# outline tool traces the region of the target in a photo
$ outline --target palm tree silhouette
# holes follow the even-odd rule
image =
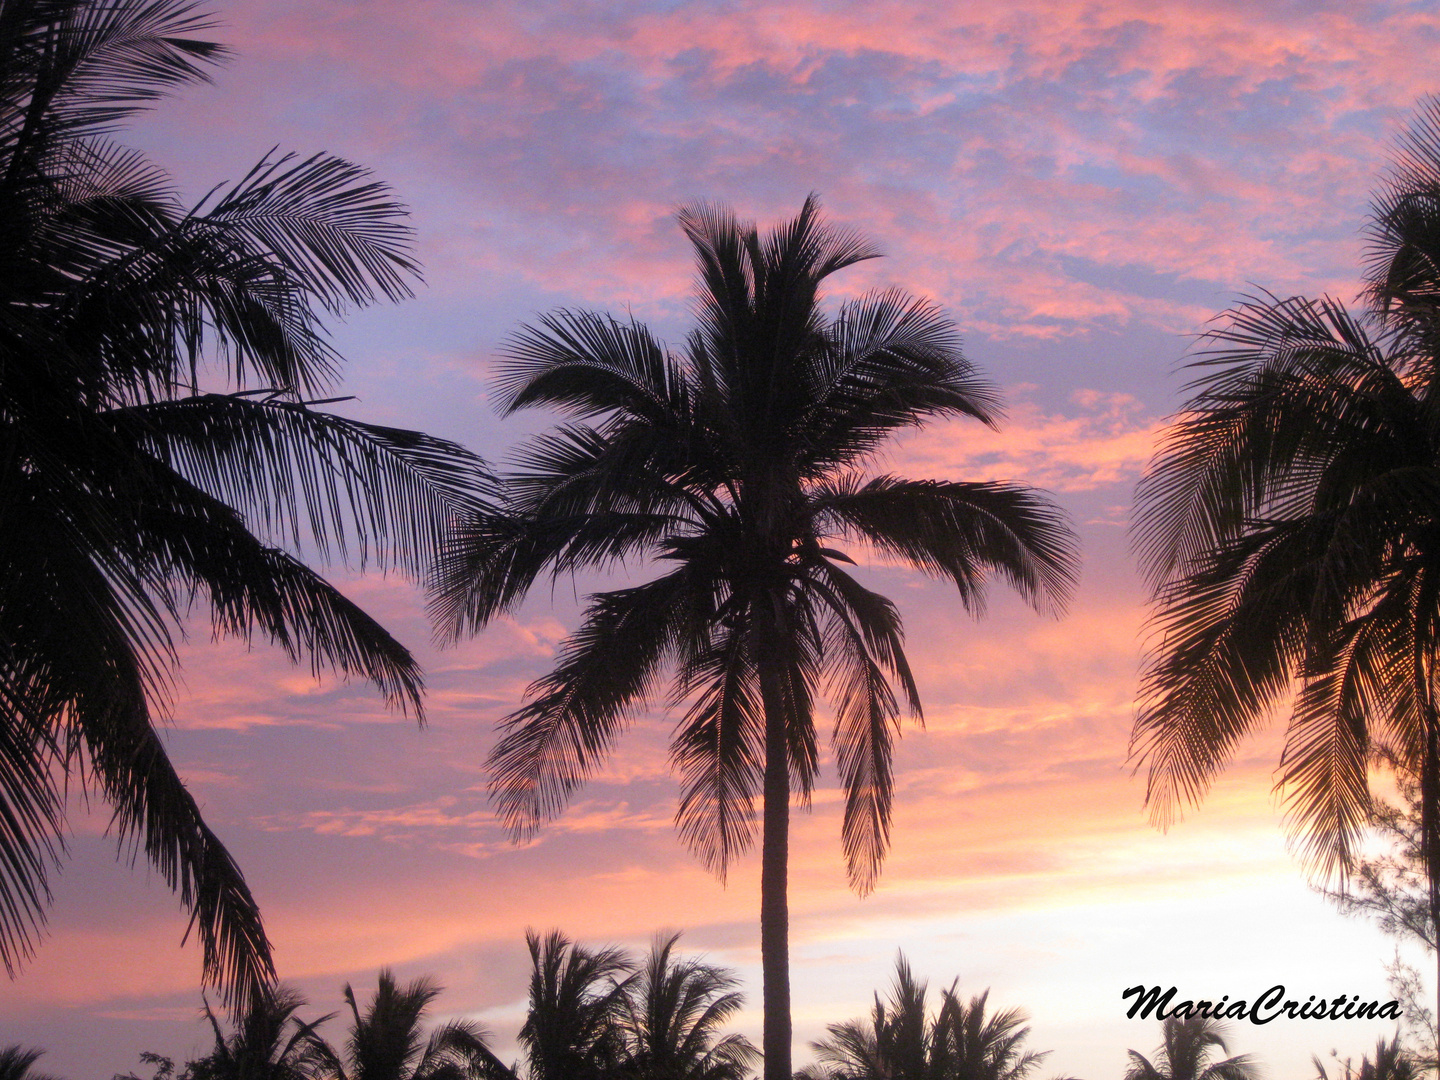
[[[333,1057],[333,1052],[315,1030],[336,1014],[328,1014],[308,1024],[294,1015],[306,1002],[296,990],[277,985],[269,994],[254,997],[246,1011],[237,1018],[233,1031],[227,1036],[207,1001],[203,1010],[215,1036],[215,1045],[209,1056],[189,1064],[188,1071],[189,1080],[313,1080]]]
[[[151,720],[175,703],[178,626],[194,603],[209,607],[215,635],[270,638],[295,661],[373,682],[391,706],[420,716],[421,673],[407,649],[296,556],[301,550],[420,573],[448,513],[487,490],[479,460],[448,442],[328,415],[311,399],[335,384],[341,360],[326,341],[321,316],[407,293],[415,271],[403,208],[361,168],[331,156],[264,158],[244,179],[187,210],[162,170],[109,140],[118,123],[177,85],[201,80],[225,50],[199,38],[211,24],[186,0],[17,0],[0,11],[0,470],[0,960],[12,976],[34,946],[49,898],[48,872],[63,848],[65,785],[75,781],[110,802],[119,843],[148,859],[187,907],[202,945],[206,978],[241,1010],[273,981],[269,942],[245,880],[170,763]]]
[[[0,1047],[0,1080],[55,1080],[53,1076],[35,1071],[31,1066],[43,1055],[44,1051],[37,1049],[27,1049],[19,1045]]]
[[[734,974],[695,958],[679,959],[672,953],[680,935],[676,934],[657,936],[647,957],[638,967],[620,1003],[619,1026],[624,1042],[624,1064],[617,1074],[630,1080],[744,1080],[761,1058],[757,1050],[741,1034],[719,1035],[719,1029],[744,1005]]]
[[[626,1052],[619,1027],[633,970],[628,955],[616,948],[592,950],[576,944],[556,930],[542,938],[530,930],[525,935],[533,964],[527,1017],[518,1037],[526,1051],[529,1080],[601,1080],[614,1074]]]
[[[1029,1032],[1024,1012],[1016,1007],[986,1017],[988,990],[964,1002],[957,994],[958,981],[942,993],[940,1007],[933,1019],[926,1014],[926,983],[916,980],[903,954],[899,957],[890,1002],[882,1002],[878,993],[869,1023],[854,1021],[828,1025],[828,1037],[810,1045],[817,1055],[817,1064],[796,1074],[796,1080],[1024,1080],[1049,1053],[1025,1051],[1022,1046]]]
[[[718,1028],[738,1011],[743,1001],[732,972],[694,958],[678,959],[673,953],[679,934],[657,937],[646,959],[637,965],[629,955],[615,947],[595,950],[576,944],[557,930],[542,937],[526,932],[533,965],[527,1016],[519,1036],[526,1053],[526,1080],[742,1080],[760,1055],[742,1035],[719,1036]],[[511,1080],[521,1075],[511,1068]]]
[[[470,1022],[451,1021],[426,1034],[421,1019],[442,989],[424,976],[400,988],[389,970],[379,972],[377,990],[362,1014],[350,984],[344,987],[344,999],[353,1017],[343,1060],[327,1045],[317,1041],[313,1044],[322,1061],[321,1074],[337,1080],[493,1080],[510,1074],[488,1048],[484,1031]]]
[[[1419,1080],[1422,1070],[1415,1058],[1400,1046],[1398,1033],[1387,1043],[1383,1037],[1377,1039],[1375,1056],[1364,1055],[1358,1069],[1352,1070],[1349,1058],[1343,1064],[1344,1070],[1343,1075],[1337,1075],[1336,1080]],[[1331,1080],[1324,1065],[1318,1056],[1311,1056],[1316,1069],[1316,1080]]]
[[[1420,779],[1425,862],[1432,918],[1440,914],[1440,721],[1436,705],[1436,662],[1440,644],[1440,536],[1435,509],[1440,492],[1440,318],[1440,102],[1431,99],[1403,138],[1394,168],[1371,209],[1370,305],[1357,316],[1333,300],[1259,298],[1233,308],[1197,362],[1206,369],[1137,492],[1139,550],[1155,590],[1154,625],[1161,643],[1149,661],[1132,742],[1133,758],[1149,767],[1148,800],[1158,823],[1169,823],[1183,803],[1197,801],[1240,739],[1297,685],[1277,786],[1286,789],[1290,826],[1312,868],[1344,879],[1369,816],[1368,769],[1379,758]]]
[[[1214,1062],[1210,1061],[1212,1047],[1222,1053],[1228,1053],[1223,1024],[1210,1018],[1197,1016],[1188,1018],[1170,1017],[1162,1022],[1162,1043],[1153,1062],[1133,1049],[1128,1051],[1130,1062],[1125,1074],[1125,1080],[1258,1080],[1262,1073],[1250,1055],[1241,1055]]]
[[[861,470],[890,435],[938,416],[966,416],[994,424],[997,398],[961,354],[953,326],[933,304],[890,289],[844,305],[832,320],[820,309],[820,286],[832,273],[877,254],[862,238],[823,225],[813,196],[795,219],[764,237],[723,208],[698,204],[678,215],[699,262],[698,327],[680,355],[668,352],[643,325],[588,312],[554,311],[514,338],[499,379],[503,411],[548,404],[575,419],[521,448],[508,515],[475,517],[436,565],[433,610],[442,633],[454,640],[516,604],[545,568],[559,574],[635,556],[651,557],[664,572],[647,584],[598,594],[552,673],[532,685],[529,703],[504,720],[505,736],[491,756],[493,793],[504,821],[521,837],[560,811],[674,663],[673,702],[689,704],[671,746],[683,788],[676,822],[685,841],[722,879],[732,858],[754,839],[756,796],[762,801],[761,931],[767,1080],[791,1080],[787,880],[790,800],[808,799],[818,769],[814,700],[827,687],[837,715],[833,746],[846,798],[842,834],[850,881],[861,894],[873,889],[888,843],[892,790],[890,760],[902,708],[921,710],[895,606],[850,575],[838,543],[851,540],[956,584],[963,606],[978,609],[988,574],[999,573],[1037,606],[1062,604],[1077,564],[1073,537],[1053,504],[1021,486],[862,476]]]

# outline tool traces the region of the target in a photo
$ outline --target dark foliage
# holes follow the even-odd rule
[[[373,682],[393,707],[420,716],[421,675],[409,651],[299,559],[302,542],[323,555],[420,572],[449,516],[489,491],[479,461],[447,442],[325,414],[308,399],[333,384],[341,363],[322,331],[322,316],[406,293],[415,273],[402,206],[361,168],[334,157],[269,156],[242,179],[187,209],[159,168],[110,140],[118,124],[176,86],[202,79],[225,50],[203,39],[209,18],[184,0],[0,0],[0,961],[13,974],[35,945],[48,900],[47,877],[62,848],[65,784],[99,793],[114,809],[113,832],[131,859],[143,854],[189,910],[203,950],[205,976],[241,1011],[273,981],[269,943],[245,880],[168,759],[154,721],[174,707],[177,634],[193,606],[209,611],[214,634],[274,641],[296,662]]]
[[[915,978],[903,955],[899,956],[890,1001],[882,1001],[877,992],[870,1022],[854,1021],[829,1025],[827,1038],[812,1044],[818,1064],[796,1074],[796,1080],[1025,1080],[1049,1053],[1026,1051],[1022,1046],[1030,1032],[1024,1012],[1016,1007],[986,1016],[988,990],[966,1001],[957,994],[958,980],[941,993],[939,1010],[932,1016],[927,1013],[927,984]]]
[[[1212,1061],[1214,1053],[1228,1054],[1224,1025],[1210,1018],[1197,1016],[1188,1018],[1170,1017],[1162,1022],[1162,1043],[1152,1060],[1133,1050],[1128,1050],[1129,1060],[1124,1080],[1259,1080],[1262,1074],[1257,1063],[1248,1055],[1234,1056]]]
[[[539,578],[634,559],[650,562],[659,574],[648,583],[595,595],[580,629],[564,643],[555,671],[534,683],[491,758],[493,795],[505,822],[521,837],[561,811],[575,789],[599,766],[636,711],[663,694],[681,712],[671,756],[683,784],[676,826],[691,849],[723,878],[732,859],[752,843],[763,806],[762,949],[766,957],[766,1076],[789,1080],[789,1007],[784,884],[790,799],[807,799],[817,776],[816,701],[828,695],[835,718],[832,745],[846,800],[841,834],[851,883],[862,894],[873,888],[887,849],[893,792],[891,757],[903,713],[921,713],[896,607],[848,572],[853,559],[837,546],[848,542],[953,582],[966,609],[980,609],[987,580],[998,575],[1039,607],[1059,606],[1075,573],[1075,541],[1060,512],[1040,494],[1018,485],[906,479],[862,472],[890,436],[931,420],[959,416],[995,423],[997,398],[961,354],[955,328],[932,303],[891,290],[873,293],[824,314],[820,286],[830,274],[877,254],[861,237],[823,224],[813,197],[796,218],[764,236],[719,206],[694,205],[679,214],[698,261],[697,326],[681,352],[668,351],[643,325],[588,312],[554,311],[514,337],[498,381],[503,409],[548,405],[570,420],[519,449],[505,515],[478,515],[458,531],[433,575],[433,612],[447,638],[470,634],[519,601]]]
[[[1278,778],[1301,852],[1322,876],[1342,879],[1354,866],[1357,843],[1372,819],[1368,775],[1378,760],[1390,764],[1419,785],[1429,908],[1440,906],[1440,729],[1436,707],[1436,662],[1440,641],[1440,413],[1440,308],[1440,228],[1440,101],[1422,106],[1371,209],[1368,304],[1357,314],[1332,299],[1258,297],[1226,312],[1195,364],[1202,371],[1137,493],[1137,539],[1154,587],[1156,645],[1145,674],[1132,747],[1136,760],[1149,769],[1148,798],[1157,821],[1169,822],[1184,803],[1198,799],[1242,738],[1278,707],[1290,707],[1290,723]]]
[[[312,1051],[319,1060],[315,1075],[326,1080],[500,1080],[509,1073],[488,1048],[486,1031],[467,1021],[450,1021],[427,1032],[421,1020],[442,989],[429,978],[420,978],[401,988],[389,970],[379,972],[377,990],[362,1013],[350,984],[344,987],[344,999],[353,1017],[343,1056],[316,1039]]]

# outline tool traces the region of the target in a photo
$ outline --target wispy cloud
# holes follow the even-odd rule
[[[998,431],[969,420],[933,424],[899,440],[891,456],[902,474],[942,479],[999,480],[1027,483],[1060,492],[1084,492],[1111,485],[1134,485],[1153,452],[1161,425],[1141,402],[1130,394],[1077,390],[1071,396],[1071,411],[1046,411],[1027,396],[1037,388],[1021,386],[1011,395],[1012,403]]]

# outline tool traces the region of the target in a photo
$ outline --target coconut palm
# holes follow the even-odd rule
[[[1212,1062],[1212,1049],[1228,1054],[1224,1024],[1210,1018],[1196,1016],[1187,1018],[1169,1017],[1162,1022],[1162,1045],[1158,1048],[1154,1062],[1132,1049],[1128,1051],[1130,1062],[1125,1074],[1125,1080],[1258,1080],[1262,1074],[1254,1059],[1246,1054]]]
[[[0,1080],[55,1080],[51,1076],[36,1071],[31,1067],[44,1054],[43,1050],[25,1048],[19,1045],[0,1047]]]
[[[518,1037],[526,1052],[529,1080],[601,1080],[614,1074],[627,1053],[620,1026],[633,973],[632,961],[622,950],[611,948],[592,950],[576,944],[556,930],[542,938],[531,930],[525,935],[533,964],[527,1017]]]
[[[1025,1051],[1022,1046],[1030,1031],[1023,1010],[1013,1008],[986,1016],[988,990],[964,1002],[957,994],[958,980],[942,993],[939,1011],[931,1018],[926,1009],[927,984],[916,979],[903,955],[899,956],[890,1002],[883,1002],[877,992],[870,1022],[852,1021],[828,1026],[828,1037],[810,1044],[817,1057],[816,1065],[796,1073],[796,1080],[1024,1080],[1049,1053]]]
[[[1440,491],[1440,322],[1435,301],[1440,292],[1440,103],[1431,100],[1402,141],[1396,165],[1372,208],[1371,304],[1357,315],[1331,299],[1260,297],[1231,309],[1197,362],[1204,370],[1137,493],[1139,547],[1154,588],[1158,645],[1148,663],[1132,745],[1135,758],[1149,767],[1148,799],[1160,824],[1200,797],[1241,738],[1295,692],[1279,776],[1302,853],[1319,873],[1344,879],[1370,815],[1368,771],[1381,758],[1419,781],[1430,910],[1440,915],[1440,720],[1436,706],[1436,662],[1440,646],[1440,522],[1434,510]]]
[[[1358,1069],[1352,1069],[1350,1059],[1345,1060],[1343,1075],[1337,1075],[1336,1080],[1419,1080],[1422,1071],[1413,1056],[1400,1046],[1400,1041],[1398,1033],[1387,1043],[1383,1036],[1377,1040],[1375,1057],[1364,1055]],[[1316,1080],[1330,1080],[1326,1068],[1318,1057],[1311,1056],[1316,1069]]]
[[[206,978],[240,1009],[273,981],[269,944],[246,881],[172,767],[152,720],[176,708],[177,636],[191,606],[209,607],[214,634],[274,641],[295,661],[374,682],[391,706],[420,716],[421,674],[406,648],[299,559],[303,552],[420,572],[447,514],[486,488],[478,460],[440,439],[347,420],[314,407],[338,376],[341,359],[325,340],[322,316],[406,293],[415,273],[403,208],[363,170],[338,158],[268,156],[240,181],[187,208],[160,169],[110,140],[120,122],[177,85],[203,79],[225,50],[203,38],[208,18],[185,0],[0,0],[0,960],[12,975],[34,947],[49,898],[47,876],[63,846],[65,786],[75,782],[109,801],[120,845],[149,860],[188,908],[202,946]]]
[[[745,1080],[761,1057],[744,1035],[720,1035],[718,1029],[735,1015],[743,1005],[743,995],[735,989],[739,982],[732,973],[698,959],[673,956],[679,934],[657,936],[648,955],[635,971],[620,1002],[618,1025],[624,1044],[623,1063],[617,1074],[629,1080]]]
[[[882,1001],[877,991],[874,997],[874,1007],[868,1024],[858,1020],[828,1025],[828,1037],[810,1044],[817,1057],[817,1065],[797,1072],[798,1080],[942,1080],[949,1059],[943,1042],[934,1042],[937,1027],[927,1018],[926,1001],[927,984],[916,979],[903,954],[897,958],[897,968],[889,1002]]]
[[[934,1037],[943,1049],[937,1053],[941,1058],[950,1057],[949,1074],[959,1080],[1021,1080],[1030,1074],[1049,1053],[1023,1051],[1023,1043],[1029,1032],[1024,1011],[1015,1007],[986,1016],[987,990],[965,1002],[957,998],[953,984],[945,997],[936,1025],[938,1030]]]
[[[344,987],[344,999],[353,1019],[343,1059],[324,1043],[313,1043],[321,1063],[319,1075],[337,1080],[491,1080],[508,1076],[509,1072],[489,1050],[484,1030],[469,1022],[453,1021],[439,1026],[427,1035],[422,1024],[423,1016],[443,989],[424,976],[400,988],[389,969],[379,972],[377,990],[362,1014],[351,985]]]
[[[849,573],[852,558],[835,545],[850,541],[954,583],[965,608],[978,610],[990,575],[1002,576],[1038,607],[1062,602],[1075,569],[1075,544],[1060,512],[1042,496],[1018,485],[906,479],[861,471],[890,435],[948,415],[995,423],[997,398],[961,354],[954,328],[934,305],[893,290],[867,295],[826,316],[820,287],[831,274],[877,253],[859,237],[823,225],[813,196],[795,219],[764,237],[721,207],[694,205],[678,215],[699,262],[698,326],[680,354],[667,351],[645,326],[579,310],[551,312],[513,339],[497,383],[504,412],[546,404],[574,419],[520,448],[508,513],[463,523],[433,576],[434,612],[442,632],[453,640],[517,604],[541,572],[567,573],[633,556],[653,559],[660,574],[648,583],[594,595],[581,628],[563,645],[557,669],[532,685],[528,703],[503,721],[505,735],[492,754],[492,792],[504,821],[522,837],[559,812],[674,665],[672,703],[686,706],[671,747],[683,788],[676,823],[685,842],[723,879],[731,860],[753,841],[761,802],[761,927],[767,1079],[791,1080],[787,874],[790,800],[807,800],[817,775],[816,698],[828,690],[836,720],[833,748],[846,796],[842,834],[850,881],[862,895],[874,887],[888,844],[892,795],[891,752],[901,712],[921,710],[895,606]]]
[[[278,985],[269,994],[255,997],[246,1011],[237,1018],[233,1030],[227,1035],[207,1002],[203,1010],[216,1038],[214,1048],[208,1056],[187,1064],[188,1080],[313,1080],[333,1054],[315,1030],[333,1017],[333,1013],[306,1024],[294,1015],[306,1002],[296,990]]]

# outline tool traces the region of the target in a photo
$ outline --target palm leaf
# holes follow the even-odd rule
[[[368,424],[327,413],[278,397],[209,394],[112,410],[104,418],[197,486],[236,510],[269,535],[297,550],[313,541],[322,557],[347,556],[349,545],[356,544],[358,564],[399,565],[417,575],[435,560],[446,523],[486,505],[499,494],[496,482],[479,458],[453,443],[420,433]]]
[[[649,584],[595,595],[583,626],[562,645],[555,671],[532,684],[527,692],[530,702],[503,720],[505,736],[490,754],[491,793],[503,820],[516,835],[527,835],[563,808],[570,793],[597,767],[634,708],[652,692],[658,665],[674,647],[679,627],[684,624],[693,586],[687,568],[683,567]]]
[[[869,542],[885,554],[894,555],[936,577],[947,577],[957,585],[963,604],[974,610],[983,610],[986,573],[998,572],[1028,600],[1056,611],[1063,609],[1078,566],[1078,554],[1062,511],[1031,489],[1009,484],[903,480],[881,475],[863,484],[853,477],[815,486],[813,493],[815,517],[834,532]]]
[[[761,788],[764,768],[764,716],[750,642],[743,626],[731,626],[704,638],[703,645],[688,656],[676,680],[675,699],[693,698],[693,703],[677,727],[671,743],[671,762],[679,774],[682,789],[675,821],[683,841],[723,882],[732,859],[752,844],[756,817],[754,799]]]

